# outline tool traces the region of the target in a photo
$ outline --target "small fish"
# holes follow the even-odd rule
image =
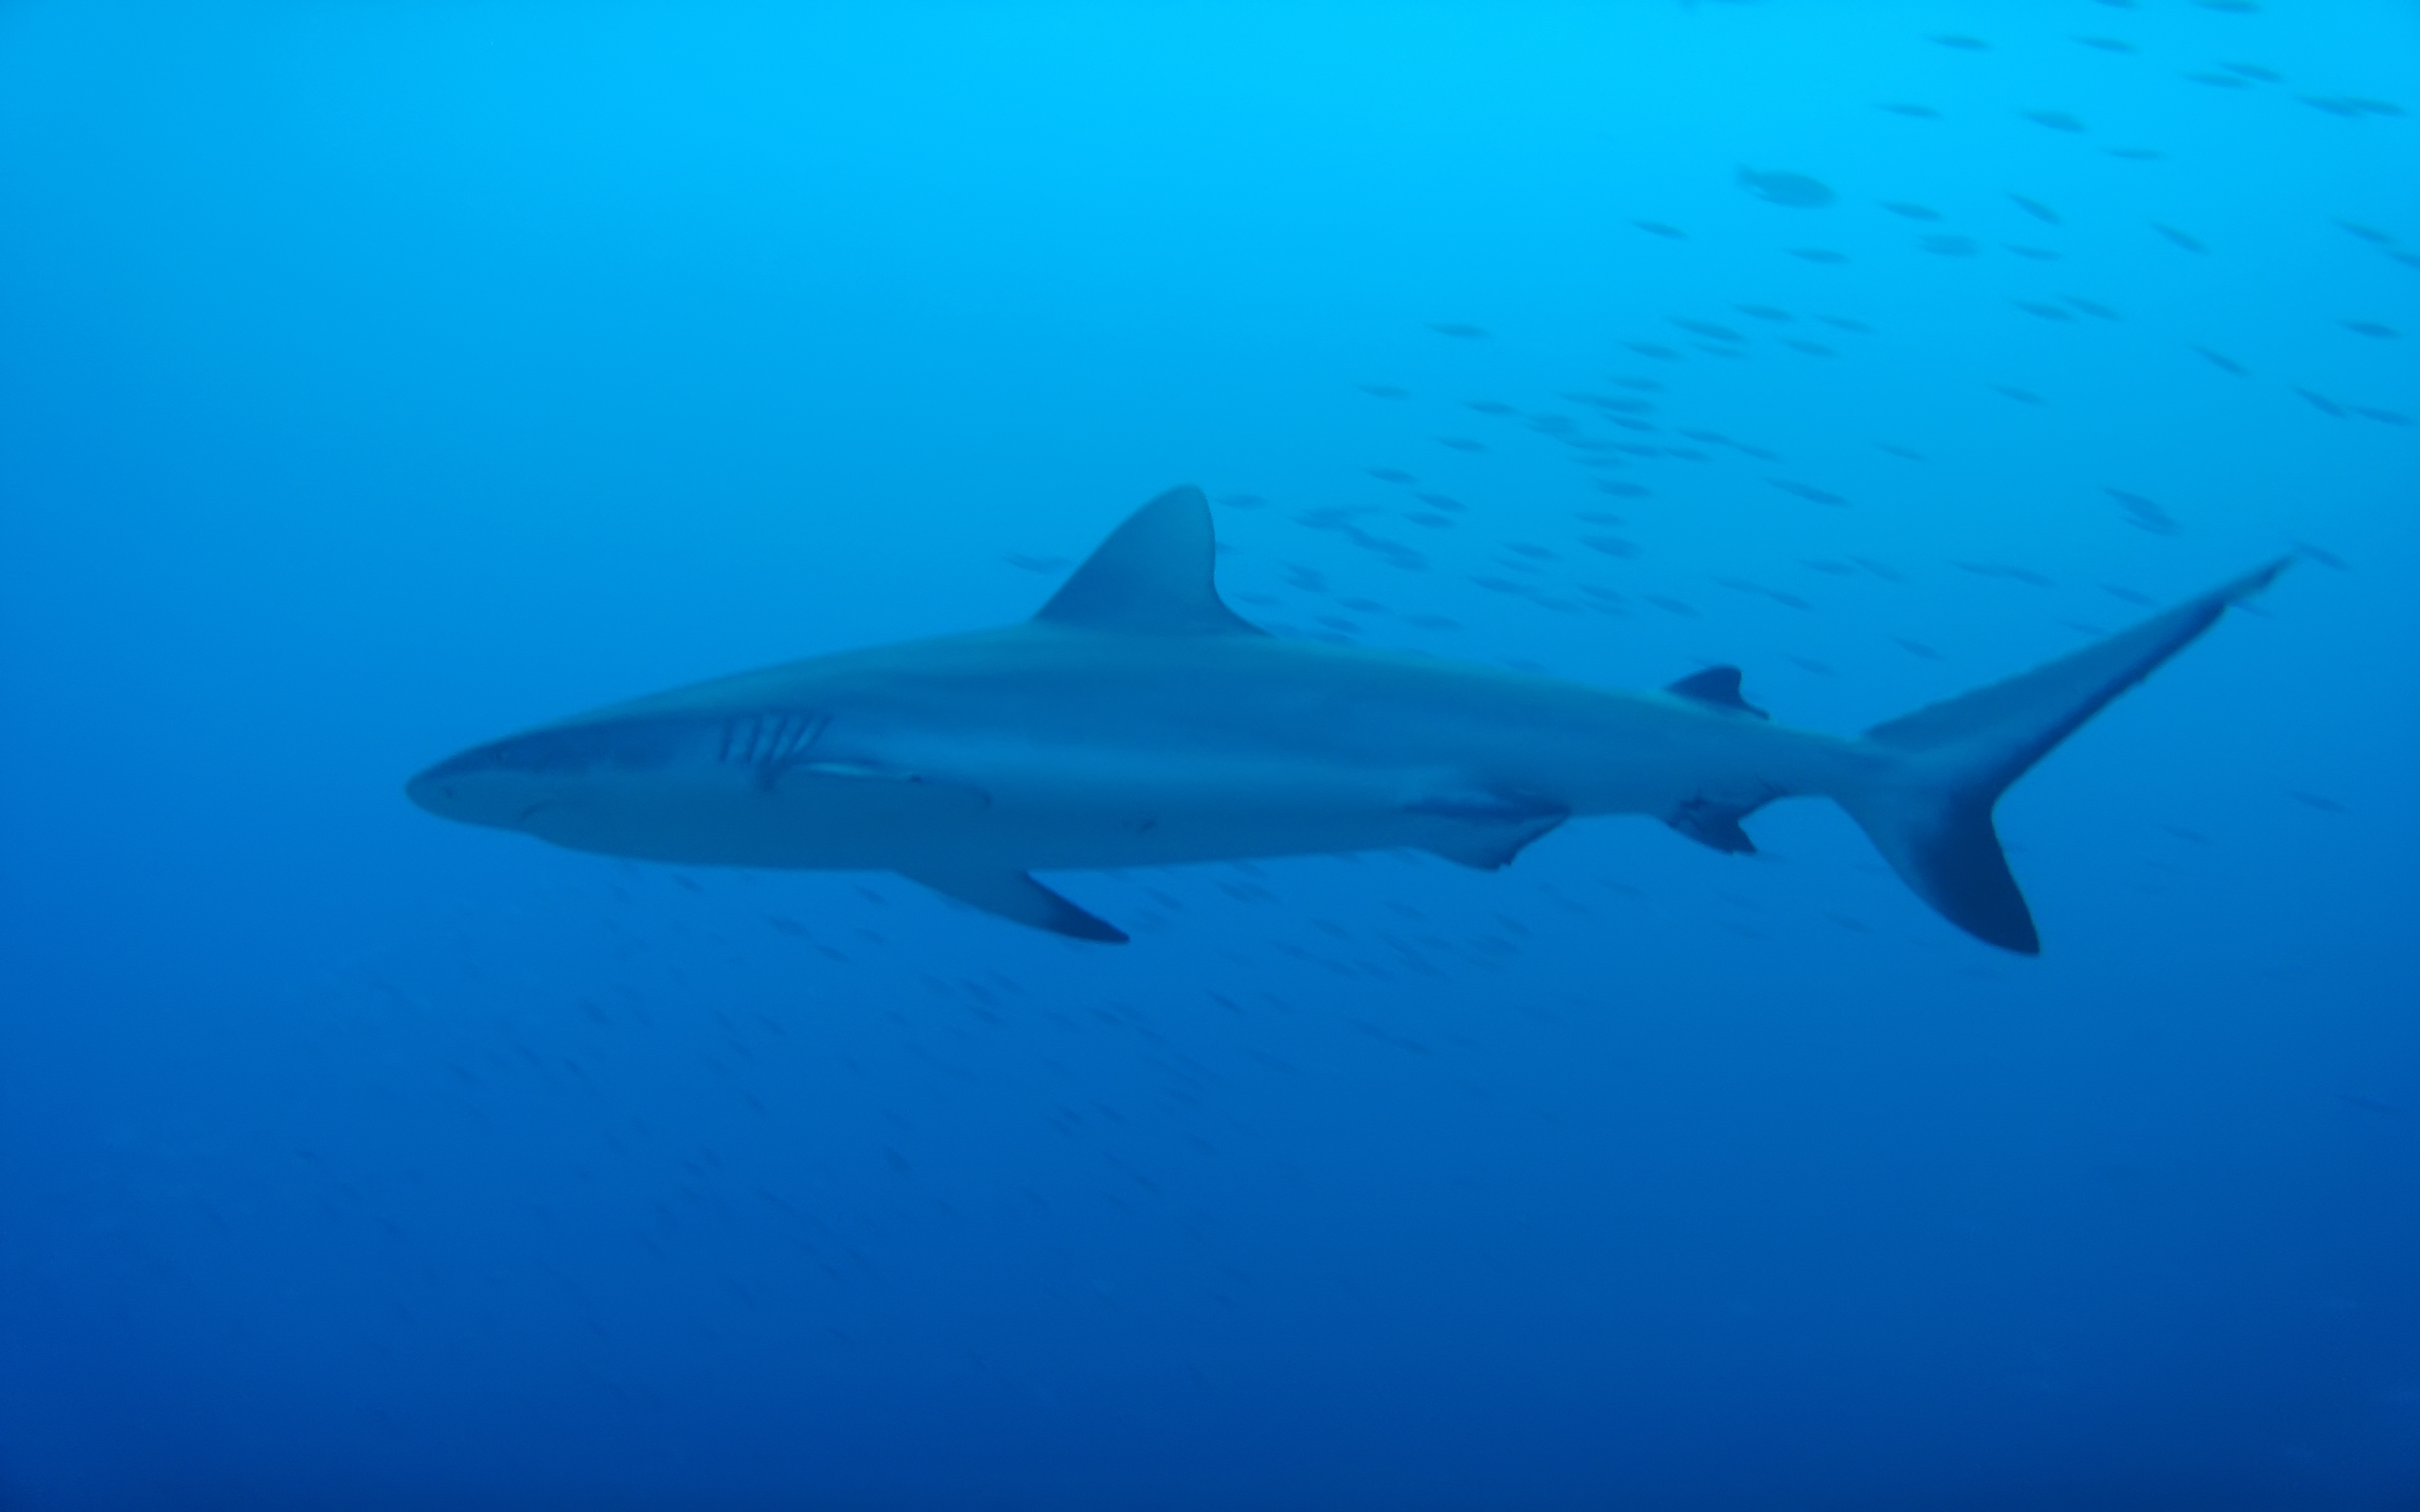
[[[2397,339],[2400,334],[2394,329],[2377,321],[2364,319],[2345,319],[2340,322],[2348,330],[2365,336],[2380,339]]]
[[[1432,492],[1414,492],[1413,498],[1434,508],[1454,512],[1461,512],[1466,507],[1453,497]]]
[[[2307,388],[2297,387],[2293,391],[2323,413],[2332,418],[2345,418],[2346,412],[2343,407],[2326,397]]]
[[[1571,392],[1561,396],[1570,401],[1585,404],[1611,413],[1634,415],[1651,412],[1655,407],[1652,402],[1621,396],[1611,396]]]
[[[2122,317],[2113,307],[2078,296],[2068,295],[2063,297],[2068,304],[2084,314],[2099,319],[2113,321],[2120,320]]]
[[[2360,405],[2348,406],[2352,413],[2368,420],[2395,426],[2409,426],[2411,422],[2410,417],[2400,411]]]
[[[1927,40],[1945,47],[1964,51],[1988,51],[1992,45],[1988,41],[1969,34],[1951,33],[1931,35]]]
[[[1459,437],[1439,437],[1439,443],[1450,449],[1468,454],[1483,453],[1489,450],[1485,444],[1476,439]]]
[[[2032,587],[2047,588],[2056,586],[2050,577],[2031,570],[2008,564],[1959,560],[1951,564],[1974,575],[2001,578]]]
[[[2154,534],[2175,535],[2181,528],[2173,517],[2155,502],[2142,495],[2112,487],[2105,487],[2103,490],[2118,503],[2131,524]]]
[[[1633,223],[1638,229],[1657,236],[1668,239],[1685,239],[1687,232],[1668,223],[1649,220],[1637,220]]]
[[[2182,77],[2187,80],[2207,86],[2238,90],[2251,88],[2248,79],[2230,74],[2207,71],[2186,72]]]
[[[1920,462],[1927,460],[1925,455],[1911,448],[1890,442],[1876,441],[1875,445],[1887,453],[1905,460]]]
[[[1638,354],[1658,360],[1672,361],[1680,360],[1682,354],[1672,348],[1661,344],[1645,342],[1625,342],[1625,347]]]
[[[1388,384],[1363,384],[1357,386],[1360,391],[1373,397],[1389,400],[1398,400],[1409,397],[1409,391],[1400,387]]]
[[[1471,323],[1447,321],[1449,322],[1430,322],[1427,328],[1438,334],[1459,339],[1479,339],[1487,337],[1490,334],[1483,328]]]
[[[1640,498],[1651,496],[1652,490],[1637,483],[1616,479],[1598,479],[1595,484],[1596,490],[1610,496],[1625,498]]]
[[[1414,481],[1413,475],[1399,469],[1389,467],[1373,467],[1365,470],[1368,475],[1382,482],[1392,484],[1408,484]]]
[[[1836,350],[1822,343],[1801,338],[1784,338],[1784,344],[1792,350],[1810,356],[1829,358],[1837,355]]]
[[[1514,407],[1501,402],[1487,400],[1465,401],[1466,407],[1478,413],[1490,416],[1507,416],[1516,413]]]
[[[1927,120],[1938,120],[1942,118],[1942,112],[1936,109],[1923,104],[1905,102],[1888,102],[1877,105],[1881,110],[1909,118]]]
[[[1889,638],[1894,643],[1910,653],[1926,660],[1937,661],[1942,659],[1940,652],[1926,643],[1903,636],[1893,635]]]
[[[2045,405],[2046,402],[2041,396],[2030,390],[2013,386],[1994,384],[1989,386],[1994,391],[2018,403],[2037,406]]]
[[[2087,129],[2081,119],[2068,112],[2050,110],[2035,110],[2018,112],[2021,118],[2050,129],[2072,133],[2083,133]]]
[[[2334,814],[2342,814],[2347,812],[2345,805],[2325,796],[2303,790],[2289,789],[2289,796],[2318,811]]]
[[[2192,350],[2223,371],[2238,376],[2248,376],[2248,369],[2227,355],[2204,346],[2194,345]]]
[[[2028,214],[2048,224],[2060,225],[2064,223],[2062,215],[2053,208],[2043,202],[2023,195],[2011,193],[2009,198]]]
[[[2355,1092],[2339,1092],[2338,1096],[2349,1105],[2367,1111],[2399,1117],[2406,1111],[2404,1108],[2388,1100],[2369,1094]]]
[[[2256,0],[2191,0],[2191,3],[2202,9],[2221,13],[2246,14],[2257,12],[2261,8]]]
[[[2392,246],[2395,239],[2393,234],[2365,224],[2339,218],[2336,223],[2350,233],[2374,245]]]
[[[2154,607],[2158,601],[2150,595],[2122,585],[2103,584],[2103,591],[2128,604],[2142,607]]]
[[[1899,201],[1881,202],[1881,208],[1906,218],[1927,222],[1937,222],[1943,219],[1941,214],[1930,207],[1919,203]]]
[[[1635,542],[1624,538],[1608,535],[1592,535],[1582,538],[1582,543],[1590,549],[1616,558],[1632,558],[1640,555],[1640,549]]]
[[[1662,381],[1647,377],[1630,376],[1612,379],[1616,386],[1639,392],[1660,392],[1667,387]]]
[[[2068,310],[2061,306],[2042,301],[2017,300],[2011,301],[2014,306],[2038,318],[2062,322],[2073,321],[2074,317]]]
[[[1686,617],[1697,617],[1698,611],[1686,602],[1673,598],[1651,594],[1643,594],[1645,601],[1668,612]]]
[[[2174,245],[2187,251],[2204,255],[2208,249],[2205,244],[2187,232],[2164,223],[2152,222],[2152,229]]]
[[[2007,244],[2007,249],[2029,260],[2045,262],[2060,260],[2062,254],[2054,249],[2016,244]]]
[[[1736,303],[1734,308],[1754,318],[1771,322],[1789,322],[1794,318],[1789,311],[1775,306],[1752,303]]]
[[[1748,193],[1770,203],[1791,208],[1819,208],[1831,204],[1838,197],[1829,186],[1810,176],[1788,171],[1761,170],[1743,165],[1737,170],[1737,182]]]
[[[1903,583],[1906,579],[1897,570],[1883,562],[1861,557],[1852,557],[1850,559],[1873,575],[1892,583]]]
[[[1009,553],[1003,559],[1018,569],[1034,573],[1047,575],[1059,573],[1073,565],[1073,558],[1052,556],[1041,557]]]
[[[2136,50],[2134,44],[2121,39],[2104,36],[2079,36],[2073,40],[2083,45],[2109,53],[2130,53]]]
[[[1813,485],[1788,479],[1770,478],[1766,479],[1772,487],[1810,502],[1832,507],[1846,507],[1850,502],[1846,497]]]
[[[1685,318],[1669,318],[1671,324],[1692,334],[1725,342],[1738,342],[1745,339],[1737,330],[1717,323]]]
[[[2274,70],[2262,65],[2243,62],[2222,62],[2221,67],[2243,77],[2261,83],[2278,83],[2283,81],[2284,76]]]
[[[1848,260],[1846,254],[1829,249],[1810,248],[1789,249],[1789,254],[1810,263],[1822,265],[1835,265],[1845,264]]]
[[[2359,119],[2368,116],[2403,116],[2406,112],[2402,107],[2393,102],[2360,96],[2340,96],[2325,97],[2305,95],[2300,97],[2304,103],[2330,113],[2350,119]]]
[[[1246,492],[1222,494],[1216,502],[1223,507],[1240,509],[1255,509],[1265,507],[1268,502],[1263,496]]]
[[[1976,255],[1979,249],[1978,243],[1971,237],[1955,234],[1937,234],[1921,238],[1918,244],[1923,249],[1937,255],[1959,257],[1970,257]]]
[[[1825,325],[1854,334],[1862,335],[1872,334],[1873,329],[1870,325],[1855,318],[1831,315],[1819,315],[1815,318]]]
[[[2338,571],[2350,571],[2350,565],[2343,558],[2306,541],[2296,542],[2297,550],[2323,565]]]
[[[2150,147],[2115,147],[2107,149],[2107,155],[2123,160],[2144,162],[2158,161],[2167,156],[2163,150]]]

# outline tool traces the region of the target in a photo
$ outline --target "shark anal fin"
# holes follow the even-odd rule
[[[1022,871],[1006,868],[920,868],[903,870],[903,875],[939,893],[1010,921],[1072,937],[1105,943],[1124,943],[1130,938],[1124,932],[1080,908]]]
[[[1569,818],[1569,810],[1559,803],[1527,795],[1482,790],[1439,794],[1407,805],[1407,812],[1446,820],[1424,848],[1448,860],[1478,869],[1495,870],[1509,864],[1529,845]]]
[[[1769,713],[1746,701],[1741,691],[1742,672],[1737,666],[1720,665],[1709,667],[1667,685],[1664,692],[1710,707],[1750,715],[1759,719],[1770,719]]]
[[[1265,633],[1233,612],[1219,596],[1215,584],[1216,545],[1208,503],[1200,490],[1188,486],[1170,490],[1146,504],[1106,538],[1034,617],[1037,621],[1099,630],[1148,635],[1260,635]]]

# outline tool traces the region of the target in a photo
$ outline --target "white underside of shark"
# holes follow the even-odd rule
[[[1032,870],[1111,868],[1412,847],[1490,869],[1572,817],[1645,814],[1720,850],[1753,850],[1740,819],[1778,798],[1825,796],[1844,806],[1914,890],[1950,921],[1991,944],[2031,954],[2039,941],[1991,824],[1996,796],[2055,744],[2283,570],[2280,560],[2046,666],[1847,738],[1781,727],[1741,700],[1737,668],[1711,668],[1658,692],[1622,693],[1472,664],[1270,637],[1238,617],[1217,596],[1210,510],[1199,490],[1184,487],[1158,497],[1120,525],[1030,622],[1005,628],[818,658],[619,704],[471,749],[413,778],[409,797],[442,816],[520,831],[575,850],[679,864],[895,872],[1012,921],[1096,941],[1127,936],[1033,880]]]

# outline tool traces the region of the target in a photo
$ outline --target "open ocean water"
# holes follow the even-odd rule
[[[2420,9],[2403,0],[1772,0],[1753,4],[1273,6],[75,4],[0,4],[0,1505],[68,1507],[2349,1508],[2420,1507]],[[1019,620],[1136,505],[1183,482],[1213,498],[1225,594],[1271,630],[1647,688],[1727,662],[1778,720],[1844,733],[2040,662],[2289,552],[2292,570],[2054,752],[1998,810],[2045,953],[1996,952],[1930,914],[1831,804],[1778,804],[1747,821],[1762,853],[1722,856],[1643,817],[1573,821],[1492,874],[1413,850],[1050,877],[1134,940],[1113,949],[1015,928],[894,877],[647,866],[438,821],[405,799],[408,776],[464,746],[615,699],[788,659]]]

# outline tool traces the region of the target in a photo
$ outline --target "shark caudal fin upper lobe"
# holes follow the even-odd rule
[[[2264,589],[2289,563],[2283,558],[2063,659],[1869,730],[1862,738],[1883,757],[1875,778],[1838,798],[1902,879],[1944,918],[1988,943],[2023,954],[2039,953],[2038,934],[1994,829],[1992,811],[2001,792],[2088,718],[2205,631],[2231,606]]]

